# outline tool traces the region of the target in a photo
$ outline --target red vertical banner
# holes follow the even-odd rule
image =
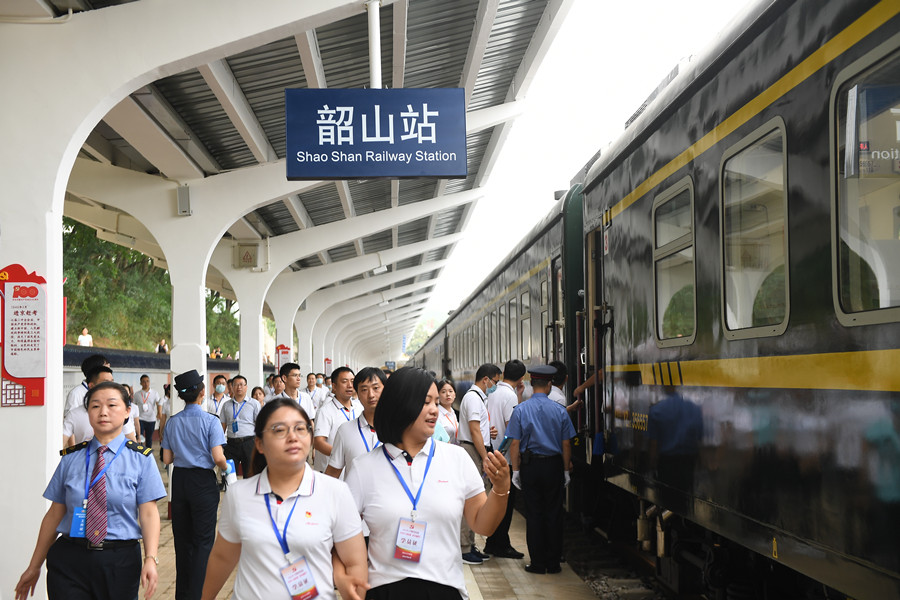
[[[281,344],[276,347],[276,369],[280,369],[282,365],[290,361],[290,347],[282,344]]]
[[[324,373],[328,378],[331,374],[332,370],[332,360],[329,358],[325,358],[324,361],[324,369],[325,369]]]
[[[44,404],[44,393],[47,363],[47,309],[45,279],[34,272],[28,273],[22,265],[14,264],[0,270],[0,322],[2,326],[0,361],[0,407],[25,406],[39,406]]]

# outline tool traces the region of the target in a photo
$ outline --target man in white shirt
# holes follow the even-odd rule
[[[497,386],[496,391],[488,396],[486,404],[492,426],[496,428],[497,432],[496,440],[493,445],[499,447],[504,438],[506,428],[515,408],[520,401],[516,391],[523,380],[526,373],[526,367],[522,361],[513,358],[504,365],[503,379]],[[509,532],[515,500],[515,487],[511,485],[505,516],[492,535],[485,540],[484,552],[500,558],[511,558],[516,559],[523,558],[524,554],[512,547],[509,536]],[[508,461],[509,450],[506,455]]]
[[[491,433],[493,429],[485,403],[487,395],[495,391],[501,377],[501,371],[497,366],[489,363],[480,366],[476,372],[475,381],[463,397],[460,405],[459,426],[457,438],[472,460],[480,473],[483,471],[483,463],[491,446]],[[460,543],[463,562],[467,564],[480,564],[490,556],[479,552],[475,546],[474,532],[463,519],[460,535]],[[489,482],[485,480],[485,492],[490,489]]]
[[[299,364],[290,362],[282,365],[280,369],[280,377],[276,377],[276,381],[280,378],[283,382],[285,389],[273,398],[283,397],[295,400],[304,409],[311,420],[316,419],[316,408],[310,396],[304,391],[300,389],[302,382],[302,373]]]
[[[137,407],[139,412],[140,431],[144,439],[144,445],[152,448],[152,440],[156,425],[156,421],[161,419],[161,404],[159,394],[150,388],[150,379],[147,374],[143,374],[140,379],[141,387],[135,394],[134,403]]]
[[[94,354],[84,359],[81,365],[81,370],[84,376],[84,380],[79,385],[75,387],[68,393],[64,410],[64,417],[74,408],[78,406],[82,406],[84,398],[89,388],[88,381],[89,376],[94,369],[101,366],[109,367],[110,365],[106,358],[100,354]]]
[[[319,388],[317,385],[317,377],[315,373],[308,373],[306,377],[307,386],[305,390],[303,390],[311,399],[316,411],[326,398],[326,394],[324,388]]]
[[[556,369],[556,373],[551,381],[552,385],[548,397],[562,406],[570,413],[577,411],[583,403],[580,399],[568,405],[566,395],[563,389],[567,382],[567,368],[564,362],[556,360],[548,364]]]
[[[367,453],[380,446],[374,424],[374,413],[386,380],[383,370],[375,367],[366,367],[355,375],[353,385],[358,399],[363,407],[363,412],[355,420],[343,423],[338,428],[325,474],[339,479],[343,472],[356,457]]]
[[[354,372],[347,367],[339,367],[332,373],[333,389],[333,395],[320,407],[315,423],[314,443],[316,454],[314,461],[314,467],[317,471],[324,472],[328,464],[338,427],[347,422],[353,420],[363,412],[363,406],[354,396]]]
[[[280,375],[274,373],[271,380],[271,388],[265,388],[272,391],[267,392],[265,401],[267,402],[276,397],[283,395],[285,389],[285,385],[284,381]]]
[[[218,417],[221,415],[222,408],[225,402],[230,399],[226,392],[227,390],[227,378],[220,374],[215,376],[213,380],[214,390],[212,394],[206,401],[203,408],[208,412]]]
[[[241,375],[236,375],[232,381],[234,398],[224,402],[219,417],[226,435],[226,444],[224,448],[225,459],[233,459],[236,465],[240,464],[242,468],[242,474],[246,479],[250,474],[250,464],[255,442],[255,425],[256,419],[261,409],[259,402],[252,398],[247,398],[247,379]]]

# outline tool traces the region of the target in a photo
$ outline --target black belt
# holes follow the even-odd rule
[[[561,458],[561,455],[558,454],[554,455],[543,455],[531,453],[530,455],[531,459],[535,460],[544,459],[552,459]]]
[[[255,438],[256,437],[251,435],[251,436],[240,437],[236,437],[228,438],[227,441],[229,443],[242,443]]]
[[[60,539],[71,544],[91,550],[102,551],[102,550],[120,548],[134,546],[139,544],[139,540],[135,539],[129,540],[104,540],[97,544],[92,543],[88,538],[74,538],[63,534]]]

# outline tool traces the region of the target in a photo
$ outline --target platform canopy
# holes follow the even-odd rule
[[[480,197],[536,71],[573,0],[405,0],[393,1],[301,0],[311,9],[301,28],[293,27],[222,46],[217,59],[155,79],[128,93],[95,126],[80,149],[66,193],[64,215],[96,228],[99,237],[142,251],[164,268],[185,257],[166,256],[155,235],[160,223],[149,223],[112,200],[121,189],[155,185],[154,179],[178,183],[178,202],[164,198],[166,218],[197,219],[177,212],[189,210],[194,190],[203,182],[227,174],[232,187],[247,195],[245,208],[222,202],[231,223],[217,244],[205,276],[206,285],[243,305],[240,286],[255,280],[266,290],[261,312],[273,317],[280,295],[295,295],[290,280],[346,290],[335,295],[343,301],[368,295],[365,321],[382,327],[330,332],[347,352],[351,348],[396,356],[400,335],[410,333],[442,270]],[[285,183],[285,88],[377,88],[372,78],[369,13],[374,7],[379,15],[381,84],[385,88],[464,88],[468,175],[465,179],[380,179],[298,182]],[[118,17],[151,0],[8,0],[0,4],[0,22],[31,22],[37,27],[67,27],[67,19]],[[163,0],[133,11],[136,18],[164,18],[177,4]],[[328,224],[341,235],[303,236]],[[375,259],[343,269],[330,268],[361,257]],[[268,2],[253,0],[261,13],[278,9]],[[323,271],[338,275],[336,279],[310,276]],[[180,44],[188,41],[172,37],[159,43]],[[276,192],[258,183],[270,177]],[[90,72],[92,58],[85,56],[83,68]],[[226,12],[231,1],[214,5]]]

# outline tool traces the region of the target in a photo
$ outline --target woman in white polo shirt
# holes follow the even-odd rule
[[[359,519],[353,499],[344,483],[316,472],[305,463],[312,441],[309,416],[293,399],[275,397],[260,411],[255,424],[255,447],[252,470],[256,475],[229,486],[223,502],[216,541],[209,558],[202,599],[214,599],[234,568],[238,567],[232,598],[237,600],[303,597],[331,600],[335,598],[332,570],[332,547],[343,564],[340,592],[344,599],[358,598],[366,580],[366,552]]]
[[[457,435],[459,424],[457,416],[452,406],[456,396],[455,388],[451,380],[445,379],[438,382],[437,386],[439,397],[439,422],[447,433],[450,438],[449,442],[454,445],[458,445]]]
[[[484,535],[492,533],[504,515],[510,485],[509,472],[505,459],[499,452],[489,453],[483,467],[493,483],[493,491],[487,495],[479,472],[463,449],[449,444],[440,444],[431,439],[439,415],[438,392],[433,377],[421,369],[406,366],[390,376],[374,413],[382,448],[357,458],[349,467],[345,477],[360,513],[369,528],[369,582],[372,587],[365,597],[372,600],[397,600],[409,598],[432,600],[457,600],[467,598],[459,549],[459,524],[464,516],[474,531]]]

